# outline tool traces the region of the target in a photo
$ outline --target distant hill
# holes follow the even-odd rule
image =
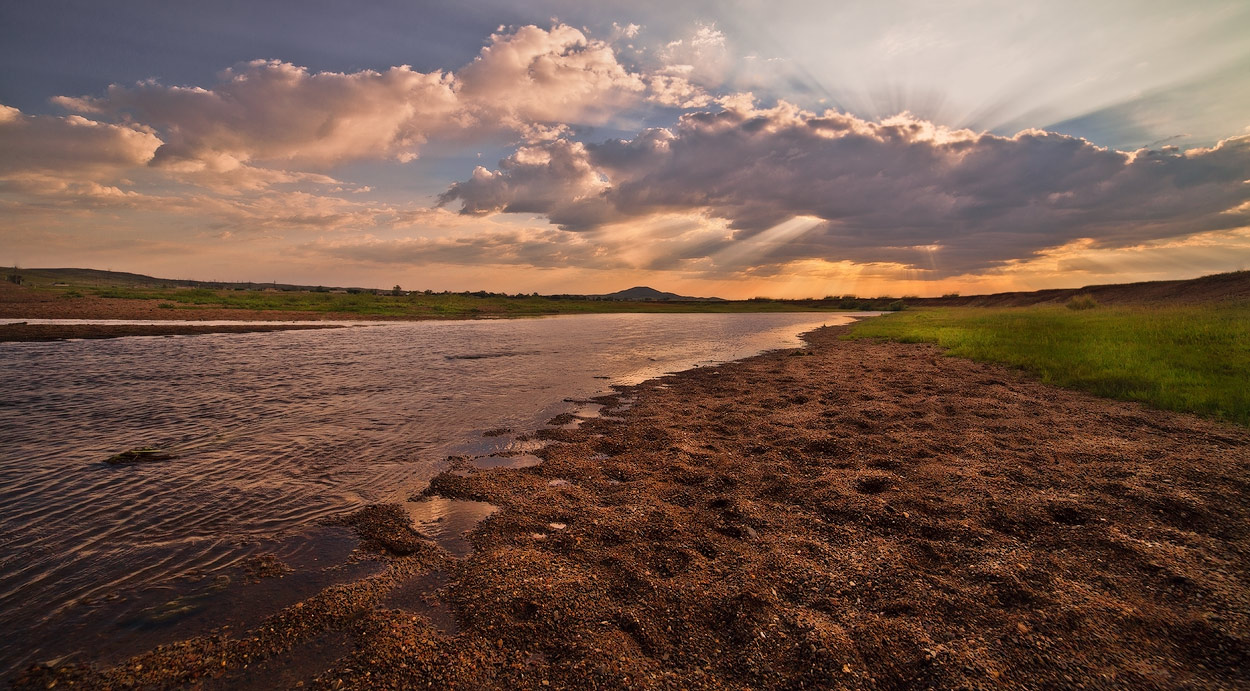
[[[590,295],[584,296],[591,299],[629,301],[724,301],[720,297],[696,297],[684,296],[669,292],[663,292],[646,286],[638,286],[632,288],[602,295]]]
[[[1077,294],[1088,294],[1102,304],[1136,304],[1178,302],[1197,303],[1230,300],[1250,300],[1250,271],[1238,271],[1183,280],[1094,285],[1079,288],[1008,292],[994,294],[932,298],[905,298],[906,305],[916,306],[1024,306],[1038,304],[1061,304]],[[0,280],[11,274],[20,274],[23,285],[45,287],[60,283],[78,286],[159,288],[186,287],[221,289],[300,291],[346,290],[350,292],[390,292],[386,289],[346,288],[276,283],[210,281],[158,278],[140,274],[81,268],[5,268]],[[643,286],[639,286],[611,293],[595,295],[552,295],[547,297],[562,299],[669,302],[722,302],[722,298],[684,296]],[[834,307],[849,301],[866,303],[844,309],[878,309],[867,302],[883,304],[896,299],[891,297],[866,299],[844,297],[835,299],[779,300],[775,302],[800,303],[814,307]],[[471,294],[485,297],[489,293],[479,291]]]
[[[955,297],[908,299],[906,303],[919,306],[1024,306],[1049,303],[1062,303],[1074,296],[1088,294],[1102,304],[1128,304],[1182,302],[1198,303],[1231,300],[1250,300],[1250,271],[1237,271],[1184,280],[1143,282],[1119,284],[1094,285],[1070,289],[1051,289],[1027,292],[1010,292],[993,294]]]
[[[297,284],[192,280],[160,278],[134,273],[82,268],[6,268],[3,273],[20,275],[24,285],[48,286],[57,283],[103,287],[188,287],[199,288],[257,290],[272,289],[288,291],[313,290],[324,287]],[[362,288],[350,288],[350,290],[367,290]]]

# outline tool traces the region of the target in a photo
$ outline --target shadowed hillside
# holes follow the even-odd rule
[[[1250,300],[1250,271],[1238,271],[1185,280],[1144,282],[1121,284],[1096,285],[1073,289],[1054,289],[1029,292],[1009,292],[986,295],[934,298],[909,299],[907,303],[919,306],[963,306],[996,307],[1023,306],[1052,303],[1063,303],[1077,295],[1090,295],[1101,304],[1131,304],[1165,302],[1190,302],[1195,303],[1232,300]]]

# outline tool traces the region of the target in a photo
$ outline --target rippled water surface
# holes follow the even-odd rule
[[[670,371],[798,344],[797,334],[846,317],[814,314],[742,315],[630,315],[571,316],[530,320],[424,322],[325,330],[0,345],[0,632],[0,680],[27,663],[92,648],[178,619],[153,612],[151,602],[169,604],[163,592],[186,594],[185,584],[222,584],[247,555],[275,550],[288,564],[308,566],[343,546],[339,537],[303,539],[319,520],[371,502],[403,500],[424,486],[446,456],[482,444],[482,430],[503,427],[533,429],[568,407],[562,399],[603,393],[611,383],[633,383]],[[178,458],[139,465],[109,466],[102,461],[116,453],[146,444],[170,449]],[[298,590],[299,580],[281,579],[287,592]]]

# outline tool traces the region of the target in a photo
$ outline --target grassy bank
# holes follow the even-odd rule
[[[1250,426],[1250,303],[1147,307],[1101,307],[1077,311],[1058,306],[1015,308],[938,308],[911,311],[859,322],[852,331],[851,338],[880,338],[906,342],[931,342],[949,349],[949,355],[1016,365],[1040,377],[1046,383],[1075,388],[1117,399],[1139,401],[1164,409],[1191,412]]]

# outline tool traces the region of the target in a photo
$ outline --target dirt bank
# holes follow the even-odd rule
[[[459,470],[436,477],[429,491],[447,497],[490,501],[504,507],[471,533],[476,552],[460,561],[416,538],[399,509],[375,508],[348,521],[389,560],[386,573],[349,586],[338,586],[283,612],[255,630],[174,644],[106,670],[65,663],[31,670],[20,683],[40,688],[52,681],[102,687],[195,685],[237,687],[302,683],[311,687],[633,688],[1245,688],[1250,653],[1250,431],[1047,387],[1006,368],[944,357],[932,346],[840,341],[838,328],[813,333],[806,353],[781,352],[647,382],[607,402],[633,401],[573,430],[546,429],[545,463],[524,469]]]

